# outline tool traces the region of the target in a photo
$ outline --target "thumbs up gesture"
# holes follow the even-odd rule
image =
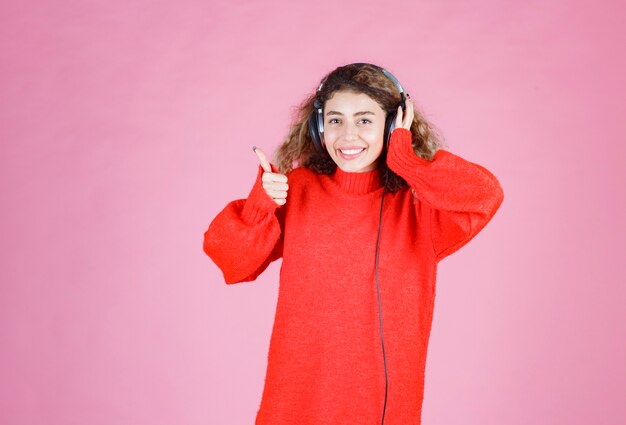
[[[283,174],[273,172],[270,164],[264,152],[259,147],[252,147],[259,160],[264,172],[262,176],[263,187],[267,194],[279,205],[284,205],[286,202],[288,186],[287,181],[287,176]]]

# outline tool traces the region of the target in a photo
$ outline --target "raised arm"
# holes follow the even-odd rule
[[[264,169],[259,165],[259,171],[253,187],[247,199],[236,200],[229,203],[213,220],[204,234],[204,251],[222,271],[227,284],[256,280],[257,276],[263,272],[271,262],[282,256],[282,208],[268,195],[263,187],[263,179]]]
[[[455,252],[473,238],[493,217],[504,199],[503,191],[496,177],[484,167],[466,160],[445,150],[438,150],[431,162],[416,155],[412,148],[412,134],[407,128],[398,128],[393,131],[390,142],[387,163],[394,172],[405,179],[414,190],[419,198],[431,207],[430,219],[433,248],[438,261]]]

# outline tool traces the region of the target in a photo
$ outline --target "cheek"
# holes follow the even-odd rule
[[[331,141],[337,138],[338,137],[338,133],[337,130],[329,126],[326,126],[324,130],[324,135],[325,139],[331,140]]]
[[[380,131],[376,131],[375,133],[372,133],[370,139],[369,137],[370,144],[376,146],[376,148],[382,148],[382,147],[384,143],[384,130]]]
[[[371,140],[375,140],[377,143],[383,141],[384,133],[384,126],[377,126],[376,128],[372,128],[370,132],[368,133]]]
[[[334,153],[332,147],[332,141],[326,138],[323,144],[325,150],[332,156],[334,155]]]

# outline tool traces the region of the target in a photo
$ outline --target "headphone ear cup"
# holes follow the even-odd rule
[[[310,114],[309,120],[309,130],[310,136],[313,142],[316,151],[321,151],[322,147],[322,144],[318,126],[317,112],[315,111]]]
[[[319,112],[321,108],[320,102],[316,99],[313,104],[314,109],[311,114],[309,118],[309,129],[310,135],[316,150],[321,153],[324,149],[323,144],[324,139],[323,134],[323,120],[322,113]]]
[[[397,114],[396,112],[387,115],[386,122],[385,121],[384,143],[385,147],[387,147],[389,143],[391,134],[395,128],[395,122]]]

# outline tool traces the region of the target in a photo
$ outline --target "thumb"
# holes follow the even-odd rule
[[[264,152],[259,148],[253,145],[253,149],[258,158],[259,158],[260,164],[265,172],[272,172],[271,166]]]

